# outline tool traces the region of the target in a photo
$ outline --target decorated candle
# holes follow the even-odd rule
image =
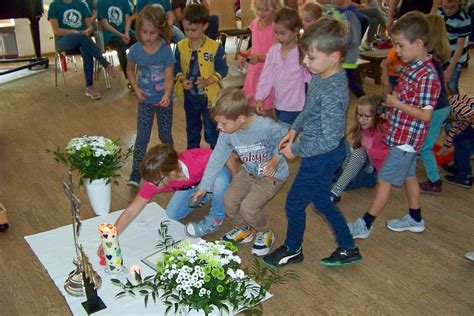
[[[99,225],[99,229],[101,240],[103,250],[106,261],[106,266],[105,271],[108,273],[118,273],[123,271],[123,261],[120,247],[118,241],[117,230],[115,226],[111,224],[104,223]]]

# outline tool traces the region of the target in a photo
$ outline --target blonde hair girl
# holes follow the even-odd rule
[[[141,178],[139,167],[148,145],[155,115],[158,120],[158,132],[161,143],[173,144],[172,126],[173,103],[171,98],[173,89],[173,75],[175,60],[173,52],[168,44],[170,40],[171,32],[166,15],[162,7],[158,5],[149,5],[140,11],[136,26],[138,42],[131,46],[128,55],[127,72],[130,83],[134,90],[138,100],[137,127],[137,134],[135,143],[132,170],[128,185],[133,186],[139,186]]]
[[[249,27],[251,33],[252,47],[247,51],[243,51],[239,57],[238,64],[240,69],[247,60],[248,63],[247,71],[243,89],[250,102],[251,106],[255,106],[255,94],[258,82],[266,57],[268,51],[275,41],[273,22],[275,15],[282,7],[281,0],[253,0],[251,6],[257,17],[251,23]],[[264,101],[264,108],[272,108],[273,100],[272,96],[268,96]]]

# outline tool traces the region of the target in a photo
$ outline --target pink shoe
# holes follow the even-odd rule
[[[94,100],[97,100],[101,98],[102,97],[100,93],[96,90],[95,89],[93,86],[88,86],[85,91],[85,95],[89,97]]]

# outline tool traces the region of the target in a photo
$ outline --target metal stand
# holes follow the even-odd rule
[[[106,308],[106,306],[97,293],[97,289],[101,284],[101,280],[97,273],[93,269],[88,258],[85,254],[81,245],[79,249],[81,256],[81,261],[83,264],[82,274],[87,301],[81,303],[88,314],[91,314]]]
[[[84,286],[83,273],[85,270],[84,262],[82,260],[83,255],[82,247],[78,243],[78,238],[80,231],[81,224],[80,217],[80,200],[73,194],[73,188],[72,173],[68,171],[68,183],[63,182],[64,191],[70,200],[71,204],[71,210],[73,222],[73,228],[74,244],[77,256],[73,260],[73,262],[76,267],[72,272],[70,272],[68,277],[64,284],[64,289],[70,294],[74,296],[82,296],[86,295],[85,287]],[[90,269],[94,275],[93,278],[96,283],[96,288],[100,287],[101,283],[101,278],[90,266]]]

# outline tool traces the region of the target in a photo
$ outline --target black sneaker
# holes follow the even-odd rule
[[[273,268],[277,268],[292,263],[298,263],[303,261],[304,258],[301,247],[298,252],[290,252],[286,245],[282,245],[271,253],[263,257],[263,262],[267,265]]]
[[[336,204],[341,200],[341,197],[336,195],[335,193],[331,192],[330,194],[330,198],[333,203]]]
[[[454,185],[460,186],[466,188],[471,188],[472,186],[472,176],[464,175],[459,173],[455,175],[447,175],[444,177],[446,181],[447,182]]]
[[[442,165],[441,168],[447,172],[450,173],[454,175],[456,175],[457,171],[456,167],[455,169],[454,163],[453,165]]]
[[[321,260],[320,263],[321,265],[331,267],[336,267],[344,265],[354,264],[359,262],[362,260],[362,256],[360,255],[358,247],[350,249],[345,249],[338,247],[330,256]]]

